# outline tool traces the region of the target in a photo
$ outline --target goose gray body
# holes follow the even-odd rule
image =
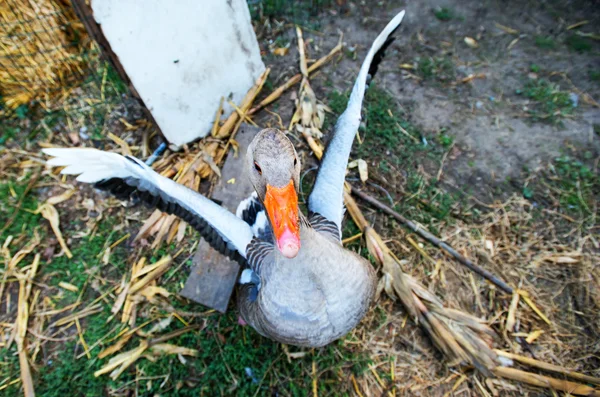
[[[343,336],[356,326],[368,310],[374,295],[376,281],[374,269],[369,262],[343,247],[341,241],[341,225],[343,214],[343,188],[348,158],[360,121],[360,115],[365,89],[374,73],[393,32],[398,28],[404,15],[403,10],[389,23],[375,40],[360,69],[346,110],[338,119],[318,173],[314,188],[308,200],[309,216],[305,217],[299,212],[298,197],[301,164],[292,143],[283,132],[273,129],[262,130],[251,143],[247,155],[247,174],[255,189],[255,197],[244,201],[252,204],[249,210],[240,210],[238,214],[253,213],[255,220],[260,218],[268,223],[261,226],[233,214],[196,192],[158,174],[137,158],[91,149],[44,149],[45,153],[53,157],[47,165],[66,167],[60,172],[77,176],[77,181],[91,183],[124,199],[135,196],[148,205],[182,218],[198,231],[212,247],[246,267],[241,276],[238,303],[241,317],[261,334],[278,341],[301,346],[323,346]]]
[[[253,302],[250,296],[250,288],[242,287],[238,296],[238,304],[242,318],[264,336],[268,336],[280,342],[301,346],[323,346],[343,336],[356,326],[368,310],[374,294],[376,282],[374,267],[363,258],[353,252],[343,248],[340,242],[330,235],[324,234],[307,225],[300,228],[302,248],[294,259],[285,258],[273,245],[259,259],[261,286],[257,297]]]

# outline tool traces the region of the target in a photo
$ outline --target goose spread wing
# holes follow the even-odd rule
[[[336,225],[338,230],[338,235],[341,235],[341,223],[343,215],[343,192],[346,169],[353,141],[360,124],[362,104],[366,88],[371,78],[375,73],[385,50],[391,43],[393,39],[391,36],[401,23],[405,13],[403,10],[393,18],[379,35],[373,43],[362,65],[354,86],[346,109],[337,121],[333,132],[333,136],[324,154],[314,187],[309,199],[308,205],[309,211],[319,214]]]
[[[87,183],[94,183],[96,187],[108,191],[124,200],[136,195],[147,204],[167,213],[177,215],[196,228],[212,247],[234,259],[242,261],[246,258],[247,248],[254,236],[251,227],[235,215],[204,196],[157,173],[137,158],[93,149],[81,148],[50,148],[42,151],[53,158],[46,163],[52,166],[65,166],[61,173],[71,175],[79,175],[76,180]]]

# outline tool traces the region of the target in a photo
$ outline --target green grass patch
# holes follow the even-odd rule
[[[569,156],[561,156],[554,161],[554,169],[556,174],[559,178],[557,182],[559,188],[561,205],[568,210],[580,213],[586,215],[592,215],[595,203],[600,195],[600,177],[581,161]]]
[[[449,148],[454,142],[454,138],[453,136],[442,133],[437,136],[436,139],[439,144],[446,148]]]
[[[257,20],[261,20],[264,18],[286,19],[294,23],[303,24],[313,27],[317,27],[321,24],[313,18],[320,13],[335,5],[335,0],[301,0],[297,1],[279,0],[265,0],[263,1],[253,2],[253,4],[249,4],[252,19]]]
[[[588,52],[592,50],[592,45],[591,41],[587,38],[574,34],[566,37],[565,43],[570,50],[582,53],[583,52]]]
[[[539,48],[547,50],[552,50],[556,48],[556,42],[552,37],[548,36],[536,36],[535,39],[535,45]]]
[[[19,127],[13,126],[7,126],[0,131],[0,145],[4,145],[12,140],[18,136],[21,130]]]
[[[521,93],[531,100],[529,112],[534,120],[547,122],[555,124],[560,122],[562,117],[573,112],[574,108],[568,92],[560,90],[559,86],[543,79],[528,81]]]
[[[306,395],[313,378],[313,361],[319,374],[318,392],[323,395],[350,394],[352,385],[346,381],[351,372],[358,377],[372,364],[368,353],[349,343],[351,336],[320,349],[305,350],[289,347],[290,352],[306,351],[306,356],[289,362],[281,345],[259,335],[249,327],[242,327],[237,324],[237,312],[232,308],[226,315],[214,313],[202,318],[191,318],[192,323],[201,323],[206,320],[206,327],[203,331],[191,332],[169,341],[173,344],[198,349],[199,357],[187,357],[183,365],[175,355],[158,356],[155,363],[142,358],[114,381],[107,375],[94,377],[94,373],[108,362],[110,356],[101,360],[96,357],[100,351],[115,342],[103,343],[93,350],[91,360],[84,356],[77,358],[83,351],[77,337],[65,343],[47,343],[43,354],[38,355],[34,377],[36,394],[48,397],[73,396],[102,396],[118,394],[133,395],[136,389],[142,395],[176,395],[180,396],[215,395],[233,395],[246,396],[270,394],[272,390],[280,390],[297,396]],[[126,231],[118,229],[118,215],[105,212],[105,218],[98,223],[94,237],[74,238],[78,230],[84,230],[86,225],[76,219],[70,222],[62,218],[63,233],[73,253],[72,260],[62,256],[41,264],[41,275],[53,274],[43,283],[54,287],[61,281],[67,281],[83,291],[82,299],[84,307],[99,296],[89,284],[99,278],[108,284],[99,286],[104,290],[119,283],[123,275],[128,273],[132,260],[132,250],[124,243],[112,249],[109,264],[103,264],[102,255],[106,247],[121,237]],[[107,334],[116,335],[124,326],[116,320],[109,322],[111,299],[110,304],[103,303],[103,311],[82,320],[85,341],[91,346]],[[0,349],[0,360],[7,365],[0,366],[0,379],[18,379],[19,370],[15,344],[9,349]],[[177,269],[185,257],[184,253],[163,276],[164,287],[175,294],[189,273],[185,267]],[[40,217],[28,218],[29,212],[19,213],[17,226],[10,233],[30,232],[40,224]],[[0,198],[3,203],[12,200],[11,188],[19,195],[27,184],[26,180],[11,187],[6,183],[0,184]],[[170,315],[158,306],[149,313],[142,306],[138,314],[138,325],[151,318],[158,320]],[[168,303],[178,310],[196,312],[206,309],[173,296]],[[168,253],[173,254],[179,247],[164,245],[160,250],[143,252],[151,264]],[[75,301],[80,294],[63,290],[62,295],[52,296],[58,307],[63,307]],[[2,391],[8,396],[22,396],[19,383]],[[141,338],[136,336],[119,352],[124,352],[138,346]],[[34,194],[24,201],[23,208],[38,208]],[[183,327],[176,318],[161,334]],[[41,221],[42,226],[49,231],[45,221]],[[189,242],[199,237],[194,233]],[[144,379],[136,384],[135,380],[140,377]],[[345,374],[341,382],[340,373]]]
[[[589,76],[590,80],[596,82],[600,82],[600,70],[594,70],[589,72]]]
[[[454,80],[456,73],[454,64],[450,58],[446,57],[422,57],[417,60],[417,75],[427,80],[437,80],[442,82]]]
[[[453,10],[449,8],[445,7],[437,8],[434,12],[435,17],[439,20],[445,22],[449,21],[455,18],[456,16]]]
[[[101,273],[109,278],[120,279],[121,275],[127,273],[130,265],[127,260],[128,259],[129,249],[124,242],[111,250],[108,264],[102,264],[104,251],[113,243],[123,236],[126,232],[115,230],[117,216],[108,216],[98,223],[96,233],[91,237],[85,237],[81,239],[73,239],[70,248],[73,255],[72,259],[62,256],[53,258],[44,268],[44,273],[54,273],[57,277],[52,277],[48,283],[55,286],[61,281],[67,281],[81,289],[90,279],[91,273]],[[73,236],[75,230],[85,230],[86,226],[84,222],[74,219],[66,228],[62,222],[63,233],[66,239]],[[66,296],[70,299],[77,299],[77,294],[67,292]]]
[[[29,236],[33,236],[33,232],[39,225],[41,216],[33,213],[38,208],[38,202],[36,196],[31,192],[25,196],[23,196],[29,182],[29,177],[19,181],[0,181],[0,203],[3,203],[0,207],[0,230],[4,229],[5,225],[12,219],[14,219],[10,226],[0,234],[0,241],[4,241],[9,235],[16,236],[26,233]],[[17,206],[22,197],[22,202],[20,207]]]
[[[542,175],[533,179],[531,184],[523,187],[523,197],[546,206],[559,206],[561,212],[567,214],[573,218],[582,221],[584,225],[595,226],[596,222],[597,212],[596,204],[600,197],[600,178],[586,162],[591,162],[593,157],[592,152],[584,152],[581,159],[566,155],[556,158]],[[567,224],[568,231],[574,224]]]
[[[312,384],[312,366],[314,361],[319,375],[318,392],[323,395],[350,394],[351,383],[337,381],[341,372],[361,376],[372,362],[366,353],[358,350],[345,342],[349,337],[323,348],[310,350],[289,347],[290,352],[305,351],[306,356],[289,362],[281,345],[259,335],[249,327],[242,327],[237,324],[237,314],[230,311],[227,315],[213,314],[206,317],[206,328],[199,331],[189,332],[168,342],[175,345],[190,347],[199,350],[199,357],[186,357],[186,364],[182,364],[176,356],[161,356],[154,362],[141,358],[114,382],[107,374],[96,378],[92,374],[107,363],[109,359],[97,360],[97,349],[91,359],[73,357],[83,352],[76,342],[69,342],[42,367],[36,379],[36,392],[46,397],[79,396],[102,397],[118,391],[132,393],[138,388],[142,395],[175,395],[179,396],[218,395],[235,395],[239,396],[266,395],[273,389],[285,391],[294,396],[307,395],[306,385]],[[89,319],[85,325],[85,337],[90,345],[113,330],[115,322],[107,324],[106,319],[110,313],[107,307],[104,312]],[[135,338],[121,350],[133,349],[138,346],[140,340]],[[183,327],[175,319],[165,333]],[[13,366],[11,376],[18,376],[18,366]],[[143,378],[137,386],[135,382],[136,375]],[[18,387],[14,387],[12,395],[19,395]]]

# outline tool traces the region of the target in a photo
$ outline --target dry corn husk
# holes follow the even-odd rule
[[[187,348],[165,343],[167,341],[190,331],[201,329],[205,325],[191,325],[155,338],[150,338],[141,340],[139,345],[135,348],[112,357],[106,365],[93,374],[97,377],[110,372],[110,377],[114,380],[118,378],[126,369],[142,357],[151,358],[144,354],[149,350],[153,355],[168,354],[173,354],[194,356],[198,356],[198,350]],[[134,332],[129,332],[115,344],[101,353],[102,357],[105,357],[120,350],[132,336]]]

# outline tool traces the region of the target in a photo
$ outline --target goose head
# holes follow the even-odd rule
[[[283,132],[276,129],[264,129],[256,135],[249,147],[247,153],[247,169],[251,182],[266,210],[271,225],[277,247],[284,257],[293,258],[297,255],[300,248],[300,239],[298,197],[298,190],[301,166],[298,156],[292,143]]]

